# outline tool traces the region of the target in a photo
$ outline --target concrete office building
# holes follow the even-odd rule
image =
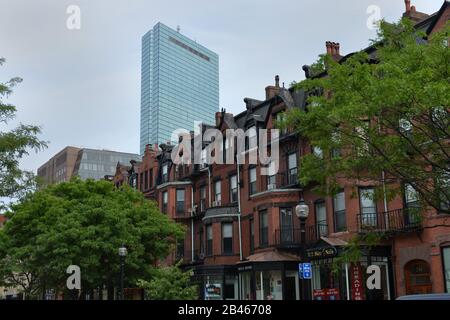
[[[142,39],[141,95],[140,151],[143,155],[146,144],[165,143],[171,140],[171,135],[174,130],[179,129],[194,130],[194,120],[213,125],[215,113],[219,110],[219,78],[218,55],[203,46],[161,23],[157,23]]]

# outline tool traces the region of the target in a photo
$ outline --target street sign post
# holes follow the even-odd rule
[[[309,280],[312,279],[312,272],[311,263],[299,263],[298,267],[299,269],[299,278],[301,279],[305,279]]]

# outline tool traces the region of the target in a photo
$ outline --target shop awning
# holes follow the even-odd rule
[[[278,250],[270,250],[272,251],[267,251],[256,253],[248,257],[245,261],[239,262],[237,264],[251,263],[266,262],[296,262],[300,261],[300,257],[296,255],[277,251]]]

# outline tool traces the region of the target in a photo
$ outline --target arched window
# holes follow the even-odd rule
[[[430,273],[430,268],[427,262],[422,260],[413,260],[405,265],[405,279],[406,293],[407,295],[416,294],[426,294],[432,292],[432,287]]]

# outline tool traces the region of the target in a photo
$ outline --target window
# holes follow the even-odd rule
[[[227,254],[229,255],[233,253],[233,224],[231,223],[223,223],[222,226],[222,253],[226,255]]]
[[[355,128],[355,132],[358,137],[361,139],[357,142],[359,142],[356,147],[356,154],[359,156],[364,156],[368,154],[369,152],[369,140],[368,133],[370,125],[369,121],[364,121],[361,126]]]
[[[239,201],[238,200],[238,188],[237,177],[238,176],[234,175],[230,177],[230,201],[231,203]]]
[[[333,158],[337,158],[341,157],[341,151],[340,147],[341,143],[341,134],[339,130],[337,128],[336,130],[332,132],[331,141],[333,145],[333,147],[331,151],[331,157]]]
[[[216,206],[220,206],[221,204],[221,181],[219,180],[215,182],[214,185],[215,198]]]
[[[316,146],[313,146],[312,150],[314,155],[318,158],[321,159],[323,159],[323,151],[320,147]]]
[[[162,193],[162,212],[166,214],[167,214],[168,200],[168,192],[166,191]]]
[[[280,233],[280,243],[292,243],[294,239],[293,220],[292,208],[280,208],[280,224],[281,228]]]
[[[412,126],[411,122],[407,119],[406,119],[403,118],[399,120],[399,132],[408,138],[411,138],[412,132]]]
[[[181,215],[185,213],[185,189],[177,189],[176,192],[176,214]]]
[[[149,170],[149,188],[152,188],[153,186],[153,170]]]
[[[446,292],[449,293],[450,293],[450,247],[446,247],[442,249],[443,265],[444,271],[444,275],[446,286]]]
[[[144,181],[143,190],[147,190],[148,188],[148,176],[149,172],[147,171],[145,171],[144,176]]]
[[[255,127],[253,126],[248,129],[248,139],[247,148],[245,149],[249,150],[257,147],[257,131]]]
[[[268,214],[266,210],[259,212],[259,224],[260,226],[259,231],[260,235],[259,233],[260,246],[262,247],[264,247],[268,246]]]
[[[288,184],[290,185],[297,184],[298,180],[298,171],[297,167],[298,165],[297,158],[297,154],[295,153],[293,153],[288,156]]]
[[[249,221],[250,225],[250,251],[253,252],[255,248],[254,245],[254,220],[252,219]]]
[[[176,245],[176,258],[177,260],[185,258],[184,257],[184,240],[182,239],[178,239]]]
[[[415,224],[420,222],[420,214],[421,208],[419,194],[411,184],[405,184],[404,188],[405,192],[405,204],[406,216],[405,216],[407,225],[408,224]]]
[[[208,163],[207,150],[208,149],[203,149],[201,153],[201,163],[200,168],[206,168]]]
[[[163,164],[162,171],[162,183],[164,183],[168,182],[168,166],[166,163],[164,166]]]
[[[449,210],[450,208],[450,166],[444,169],[438,169],[437,172],[436,187],[439,198],[440,204],[440,209],[443,210]]]
[[[200,189],[200,212],[204,212],[206,209],[206,186],[201,186]]]
[[[359,192],[360,202],[360,218],[361,226],[366,227],[373,227],[377,226],[377,219],[376,206],[374,198],[375,194],[375,190],[372,188],[360,188]]]
[[[346,230],[346,216],[345,199],[345,195],[344,191],[341,191],[334,196],[334,216],[335,232],[341,232]]]
[[[206,225],[206,234],[207,238],[206,245],[206,253],[208,256],[212,256],[213,254],[213,236],[212,225],[208,225],[207,227]]]
[[[281,131],[281,135],[283,135],[287,134],[288,131],[287,128],[284,123],[285,117],[284,113],[281,113],[281,112],[276,115],[276,119],[277,127],[278,127],[282,124],[284,124],[284,126]]]
[[[256,189],[256,184],[257,178],[256,173],[256,169],[255,167],[249,169],[249,191],[250,195],[251,195],[255,194],[257,190]]]
[[[139,176],[139,188],[142,192],[143,191],[145,187],[144,182],[144,173],[140,173]]]
[[[322,236],[327,236],[328,232],[327,218],[326,205],[325,201],[320,201],[315,203],[315,211],[317,235]]]
[[[275,167],[275,163],[272,159],[269,164],[268,167],[267,186],[267,190],[271,190],[276,189],[276,180]]]

